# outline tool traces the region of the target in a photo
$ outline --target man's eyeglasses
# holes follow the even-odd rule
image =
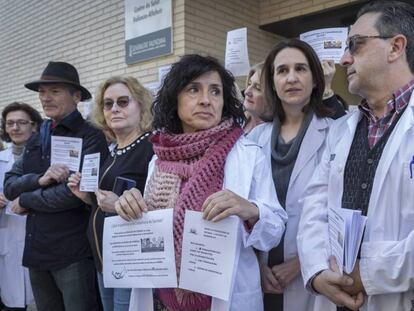
[[[18,120],[8,120],[5,122],[6,128],[13,128],[16,124],[19,127],[23,127],[29,125],[29,124],[33,124],[33,121],[26,120],[20,119]]]
[[[345,51],[348,50],[351,55],[354,55],[357,51],[360,45],[364,44],[368,39],[389,39],[394,37],[392,36],[382,36],[378,35],[374,36],[367,36],[356,35],[349,37],[346,41],[346,47]]]
[[[128,106],[130,101],[130,98],[127,96],[121,96],[115,101],[114,101],[111,99],[104,99],[103,105],[103,109],[107,111],[111,110],[114,104],[115,104],[120,108],[124,108]]]

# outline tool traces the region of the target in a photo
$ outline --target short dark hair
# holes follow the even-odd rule
[[[323,104],[322,101],[325,84],[322,66],[316,53],[310,45],[303,41],[296,39],[287,39],[276,44],[271,50],[266,58],[262,72],[262,79],[264,83],[264,86],[266,102],[273,105],[273,113],[274,117],[278,117],[281,123],[285,120],[285,113],[280,99],[274,87],[274,61],[279,52],[287,48],[295,48],[301,51],[305,56],[309,64],[315,86],[312,91],[309,105],[304,107],[305,111],[308,109],[312,109],[317,117],[328,117],[332,115],[332,111]]]
[[[408,64],[412,73],[414,73],[414,6],[404,2],[398,1],[388,0],[386,1],[372,1],[362,7],[356,16],[358,18],[367,13],[380,13],[378,20],[376,22],[375,26],[381,36],[394,36],[398,34],[401,34],[405,36],[407,40],[406,55]]]
[[[170,71],[165,77],[161,87],[156,96],[151,108],[154,117],[153,124],[153,128],[157,130],[164,130],[171,133],[177,134],[183,132],[182,125],[177,113],[178,105],[178,95],[189,83],[198,77],[208,72],[217,72],[220,76],[223,87],[223,95],[224,103],[222,116],[222,120],[233,118],[236,125],[242,127],[245,120],[242,103],[238,97],[233,75],[228,71],[213,57],[194,54],[185,55],[177,62],[173,64]]]
[[[28,114],[31,121],[35,123],[36,129],[38,132],[43,120],[39,112],[28,104],[27,103],[19,102],[12,102],[12,103],[6,106],[5,107],[2,112],[1,126],[1,130],[0,137],[3,141],[7,142],[11,141],[10,137],[6,131],[5,128],[7,115],[11,112],[16,111],[22,111]]]

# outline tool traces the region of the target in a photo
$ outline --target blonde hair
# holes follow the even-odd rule
[[[264,63],[265,62],[261,62],[256,64],[251,67],[248,74],[246,78],[245,84],[245,88],[243,92],[244,95],[244,91],[248,88],[251,77],[257,72],[259,73],[259,77],[261,81],[261,73]],[[245,125],[247,125],[250,121],[252,117],[250,113],[246,109],[245,111],[246,121]],[[244,102],[244,97],[243,100]]]
[[[256,64],[251,67],[246,79],[245,86],[245,88],[247,88],[249,84],[249,81],[253,75],[257,72],[261,73],[264,63],[265,62],[261,62]],[[261,78],[261,75],[259,75],[259,78]]]
[[[151,110],[152,96],[149,90],[148,90],[135,78],[131,76],[114,76],[104,81],[99,87],[96,94],[96,102],[93,108],[91,119],[92,123],[97,127],[110,133],[115,138],[115,134],[106,122],[103,111],[104,99],[104,94],[109,86],[120,83],[125,85],[129,90],[133,98],[140,106],[140,120],[138,126],[142,132],[151,131],[152,117]]]

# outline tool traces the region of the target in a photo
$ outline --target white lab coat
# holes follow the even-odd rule
[[[321,160],[329,127],[332,120],[325,118],[318,118],[314,115],[311,121],[302,141],[298,155],[290,178],[285,205],[288,218],[284,240],[284,257],[285,261],[298,255],[296,240],[298,225],[302,209],[299,200],[302,196],[317,166]],[[313,310],[315,296],[305,290],[302,277],[299,275],[285,288],[283,301],[284,303],[283,310],[300,310],[302,311]],[[270,165],[271,161],[271,134],[273,127],[272,123],[268,123],[257,126],[247,137],[255,141],[262,147]],[[267,264],[267,254],[263,254],[263,264]]]
[[[25,239],[26,221],[26,216],[16,216],[6,214],[6,207],[0,211],[0,290],[1,298],[4,304],[9,307],[21,308],[33,302],[32,291],[29,278],[28,269],[22,266],[22,259]],[[0,181],[1,193],[3,190],[4,174],[11,169],[14,161],[11,147],[0,152]]]
[[[224,174],[223,189],[228,189],[256,204],[259,209],[260,217],[250,233],[245,230],[244,225],[240,224],[240,231],[242,243],[231,297],[229,302],[213,298],[211,310],[254,311],[263,311],[263,306],[259,267],[254,248],[264,251],[270,250],[278,244],[285,228],[286,214],[278,202],[267,160],[259,147],[254,143],[242,136],[230,151],[226,159]],[[130,311],[143,311],[138,307],[142,301],[148,299],[148,293],[152,295],[149,289],[132,289]],[[149,165],[149,177],[154,167],[154,158]]]
[[[361,258],[360,263],[361,279],[368,296],[361,310],[370,311],[411,310],[411,302],[414,298],[414,179],[410,175],[410,164],[414,155],[414,96],[411,96],[410,102],[391,134],[384,149],[376,171],[369,203],[367,224],[361,248]],[[345,164],[361,113],[356,110],[332,124],[323,158],[307,190],[298,235],[298,244],[304,281],[307,282],[316,272],[328,268],[327,260],[329,253],[327,214],[328,206],[340,208],[343,190]],[[325,305],[314,310],[336,310],[333,304]]]

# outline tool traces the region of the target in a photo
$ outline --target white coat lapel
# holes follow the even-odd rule
[[[328,194],[330,206],[341,207],[341,200],[343,192],[343,178],[346,162],[356,129],[359,120],[362,114],[358,111],[351,112],[347,115],[345,120],[339,120],[334,122],[330,130],[329,139],[329,143],[334,148],[330,150],[331,154],[329,186]]]
[[[305,134],[302,142],[300,148],[297,159],[294,166],[290,179],[289,184],[289,188],[291,188],[297,177],[303,168],[309,161],[319,149],[324,142],[325,136],[323,132],[329,125],[327,119],[319,119],[314,115],[310,124]]]
[[[225,174],[223,184],[223,189],[231,188],[233,192],[234,192],[243,197],[247,198],[249,194],[250,188],[250,183],[240,183],[239,180],[248,180],[252,181],[252,178],[254,169],[254,165],[248,165],[251,164],[251,158],[252,154],[248,152],[250,148],[245,148],[250,144],[257,146],[257,144],[244,137],[240,137],[242,138],[237,142],[233,148],[229,153],[226,159],[225,166]],[[226,172],[232,172],[227,174]]]
[[[404,136],[407,131],[414,126],[414,95],[412,95],[408,106],[399,120],[389,138],[385,146],[377,168],[375,176],[368,210],[372,213],[374,208],[377,204],[378,197],[391,164],[396,154],[399,150],[401,144],[403,140],[407,141]]]
[[[343,170],[353,141],[354,135],[355,137],[356,128],[361,117],[361,113],[359,111],[355,111],[346,121],[347,125],[347,131],[342,133],[336,133],[337,137],[334,138],[338,140],[336,144],[337,147],[335,151],[336,152],[335,156],[336,162],[341,164]]]
[[[13,161],[13,159],[12,148],[10,147],[0,152],[0,161],[3,162],[8,162]]]

